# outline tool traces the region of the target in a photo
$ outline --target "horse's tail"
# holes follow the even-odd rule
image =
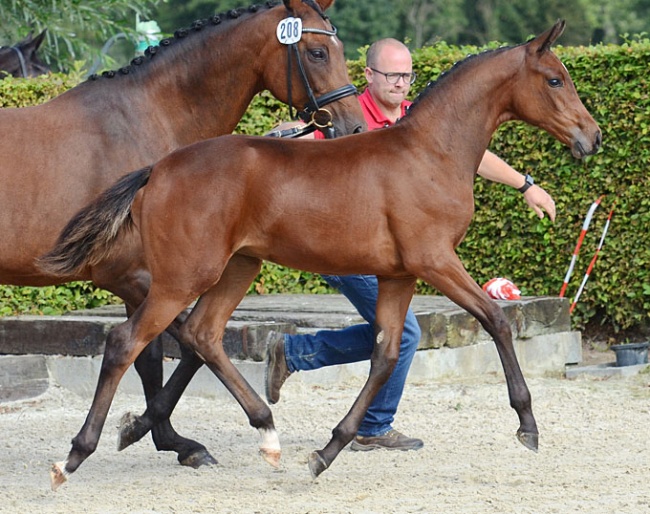
[[[37,259],[37,266],[45,272],[57,276],[65,276],[74,275],[86,266],[97,264],[109,255],[120,230],[127,229],[132,226],[131,210],[132,204],[138,191],[148,183],[153,167],[147,167],[126,175],[104,192],[94,201],[75,215],[68,223],[61,233],[54,247],[51,251]]]

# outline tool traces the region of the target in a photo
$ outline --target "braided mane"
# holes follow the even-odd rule
[[[238,19],[244,15],[257,13],[262,8],[270,9],[280,4],[275,0],[269,0],[262,6],[255,4],[248,7],[235,8],[224,13],[216,14],[208,18],[199,19],[195,21],[188,27],[177,29],[172,37],[166,38],[160,41],[158,45],[151,46],[146,49],[143,56],[138,56],[131,60],[130,64],[116,70],[111,70],[105,71],[100,74],[93,74],[87,80],[96,80],[100,78],[112,78],[118,75],[127,75],[135,71],[139,67],[148,63],[156,56],[170,47],[189,36],[217,28],[227,27],[222,23]],[[303,0],[318,11],[323,17],[324,15],[319,6],[312,0]]]

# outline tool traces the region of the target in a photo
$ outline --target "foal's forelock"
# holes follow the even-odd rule
[[[225,30],[229,28],[228,22],[238,20],[245,16],[252,15],[264,8],[268,10],[279,5],[279,1],[269,0],[261,6],[256,4],[246,7],[236,8],[207,18],[196,20],[188,27],[177,29],[172,36],[164,39],[157,45],[148,47],[145,51],[143,56],[138,56],[131,60],[130,64],[116,70],[104,71],[101,75],[95,74],[91,75],[88,80],[96,80],[100,78],[113,78],[120,75],[127,75],[136,72],[138,68],[151,62],[156,57],[164,54],[172,47],[188,39],[198,41],[198,35],[218,30]],[[302,0],[310,3],[314,0]]]

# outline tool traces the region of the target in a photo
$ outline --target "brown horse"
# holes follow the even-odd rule
[[[222,336],[227,320],[258,272],[263,259],[312,272],[335,274],[365,273],[379,276],[376,337],[369,377],[353,407],[333,431],[333,437],[324,449],[310,454],[309,465],[314,478],[327,469],[344,446],[351,441],[372,399],[390,374],[397,359],[402,326],[418,278],[426,281],[476,317],[495,341],[507,380],[510,403],[519,416],[518,438],[527,448],[538,449],[538,431],[528,390],[514,351],[510,326],[501,308],[472,280],[455,253],[473,216],[473,183],[477,167],[494,131],[503,121],[520,120],[542,128],[570,147],[576,159],[596,152],[602,142],[599,127],[582,104],[566,68],[549,48],[564,29],[564,21],[558,21],[552,28],[523,45],[486,52],[467,59],[425,90],[406,117],[391,128],[325,142],[278,140],[231,135],[200,142],[174,152],[157,163],[126,176],[71,221],[56,246],[40,263],[52,274],[78,273],[111,258],[130,238],[140,239],[153,280],[147,298],[130,319],[110,332],[107,345],[123,350],[103,365],[94,404],[65,461],[54,466],[56,480],[76,470],[94,448],[120,378],[146,344],[197,297],[201,296],[181,330],[183,338],[219,377],[224,379],[243,405],[264,405],[242,377],[230,371],[232,366],[222,347]],[[257,425],[266,440],[266,449],[280,448],[274,428],[267,422]],[[126,430],[131,438],[146,433],[146,416],[131,419]],[[262,419],[269,414],[260,406],[259,412],[249,412],[250,419]]]
[[[43,105],[18,109],[0,109],[0,235],[0,284],[43,286],[74,280],[93,280],[96,285],[111,291],[125,300],[128,315],[144,300],[149,284],[149,274],[127,255],[139,249],[124,249],[125,259],[61,278],[37,269],[34,260],[53,246],[57,236],[71,217],[124,174],[159,159],[177,147],[233,131],[254,95],[266,88],[283,102],[306,108],[303,117],[315,116],[323,126],[330,122],[329,110],[332,114],[330,130],[339,135],[355,132],[366,126],[348,74],[342,45],[325,13],[334,0],[284,0],[284,4],[235,10],[195,22],[190,29],[182,29],[117,72],[108,72],[85,82]],[[180,463],[194,466],[215,461],[201,444],[179,436],[166,420],[152,432],[157,449],[176,451]],[[161,344],[151,345],[136,363],[148,400],[162,387]],[[276,35],[276,28],[288,20],[294,27],[302,19],[302,31],[295,34],[300,41],[283,44]],[[179,367],[192,375],[203,362],[187,349]],[[178,335],[174,325],[170,333]]]
[[[40,75],[47,74],[50,70],[48,66],[40,59],[36,53],[45,38],[46,29],[33,39],[31,32],[26,38],[14,45],[7,47],[4,46],[0,47],[0,79],[4,78],[4,73],[11,76],[19,78],[35,77]]]

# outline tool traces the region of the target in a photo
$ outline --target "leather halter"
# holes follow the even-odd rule
[[[332,120],[332,115],[324,106],[351,95],[358,94],[355,85],[347,84],[332,91],[324,94],[317,98],[314,94],[306,74],[297,43],[287,45],[288,53],[287,82],[290,116],[295,119],[293,114],[291,77],[292,73],[292,53],[295,53],[299,74],[308,97],[308,102],[302,111],[297,112],[297,116],[308,125],[297,130],[291,129],[287,133],[283,130],[279,137],[299,137],[313,132],[317,129],[324,129],[326,138],[334,138],[334,131]],[[332,26],[333,30],[310,28],[302,28],[302,33],[311,33],[334,36],[338,33],[336,27]]]

